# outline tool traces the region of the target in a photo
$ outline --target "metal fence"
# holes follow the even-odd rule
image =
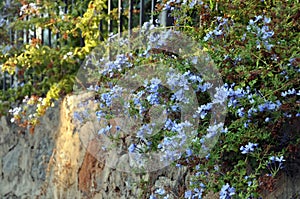
[[[98,28],[100,32],[117,33],[120,35],[127,30],[130,35],[131,29],[138,26],[142,26],[144,22],[151,21],[155,24],[156,18],[154,14],[155,10],[156,0],[107,0],[107,11],[109,15],[112,11],[112,10],[117,8],[118,12],[118,16],[117,20],[111,19],[107,21],[101,21]],[[44,29],[33,27],[32,28],[20,31],[9,30],[9,37],[10,45],[17,47],[19,47],[24,44],[28,44],[34,39],[39,39],[42,45],[47,45],[51,47],[58,45],[57,41],[61,36],[59,33],[53,34],[50,29]],[[16,86],[17,88],[18,84],[16,76],[9,75],[7,72],[2,73],[0,68],[0,87],[3,91]],[[76,0],[63,0],[66,6],[62,8],[61,6],[59,9],[61,14],[69,13],[69,9],[72,9],[73,5],[75,5]],[[171,25],[172,20],[168,19],[167,12],[164,11],[160,14],[161,18],[161,25]],[[80,38],[80,45],[84,47],[84,38]],[[98,39],[105,40],[101,35]],[[41,17],[48,17],[44,13]],[[28,16],[22,20],[29,20]],[[128,15],[124,17],[124,13],[128,13]],[[128,24],[127,28],[123,25]]]

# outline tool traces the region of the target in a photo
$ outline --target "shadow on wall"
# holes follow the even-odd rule
[[[290,158],[284,158],[288,160],[284,163],[285,167],[279,179],[274,186],[275,190],[267,195],[265,199],[300,199],[300,154],[299,147],[291,144],[296,139],[300,139],[300,119],[299,117],[291,119],[285,123],[279,131],[279,135],[281,139],[280,148],[288,146],[290,154]]]

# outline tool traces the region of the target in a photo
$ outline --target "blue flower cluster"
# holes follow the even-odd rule
[[[277,97],[269,98],[263,96],[262,91],[247,86],[239,87],[235,84],[228,85],[227,83],[218,87],[208,82],[204,82],[201,76],[188,71],[182,74],[171,68],[164,78],[154,78],[144,79],[143,86],[134,91],[125,91],[131,95],[124,102],[122,111],[128,115],[135,115],[132,117],[143,117],[150,112],[151,106],[166,104],[167,110],[172,116],[163,121],[163,127],[161,130],[161,135],[157,136],[155,142],[151,142],[156,132],[155,133],[156,123],[147,122],[134,130],[137,130],[135,139],[131,139],[132,143],[127,143],[125,149],[132,155],[142,151],[140,147],[146,145],[149,150],[151,145],[158,144],[154,147],[161,155],[161,161],[174,161],[185,157],[187,162],[197,156],[196,150],[200,150],[199,146],[208,151],[206,140],[214,138],[221,132],[226,133],[228,130],[224,127],[224,123],[210,123],[207,129],[203,128],[207,134],[202,137],[198,136],[203,132],[198,129],[193,132],[194,137],[190,137],[186,130],[193,128],[193,124],[179,116],[182,109],[179,104],[190,104],[190,98],[187,94],[193,89],[198,93],[196,94],[214,91],[212,97],[211,101],[201,105],[193,113],[194,118],[200,117],[206,124],[208,113],[213,111],[216,106],[224,106],[229,109],[233,115],[234,113],[239,123],[241,121],[246,129],[252,121],[256,124],[261,121],[254,121],[255,116],[259,114],[264,116],[262,121],[271,123],[276,120],[271,113],[274,112],[282,106],[282,102]],[[269,26],[271,22],[270,18],[259,15],[249,21],[247,28],[247,32],[243,36],[244,41],[248,34],[254,34],[258,50],[263,45],[267,50],[271,50],[272,46],[272,38],[274,33]],[[110,86],[109,92],[98,86],[89,88],[99,94],[99,99],[100,109],[96,113],[98,120],[107,116],[107,110],[112,109],[114,99],[120,97],[124,90],[119,86]],[[110,77],[122,73],[123,69],[131,67],[132,65],[129,58],[123,54],[116,56],[115,60],[106,62],[100,72],[100,74]],[[234,23],[232,20],[218,16],[215,20],[216,24],[213,30],[207,33],[203,40],[207,41],[211,39],[225,36]],[[150,34],[148,38],[149,42],[147,49],[140,54],[143,57],[149,57],[151,47],[159,47],[164,46],[167,39],[172,33],[169,31],[162,35],[156,34]],[[188,0],[170,0],[165,5],[165,9],[171,9],[174,4],[182,3],[182,5],[188,5],[191,9],[197,4],[202,4],[202,1],[196,0],[186,1]],[[185,198],[202,198],[205,187],[202,183],[199,187],[186,191],[184,195]],[[220,198],[228,199],[237,193],[235,188],[226,183],[221,189],[220,194]],[[239,147],[241,154],[251,154],[258,147],[257,143],[248,142],[248,144]],[[296,96],[300,95],[300,91],[291,88],[286,91],[280,92],[282,97]],[[149,197],[153,199],[159,196],[169,198],[166,192],[163,188],[159,188]],[[270,164],[278,163],[282,166],[283,158],[274,156],[270,158]],[[112,126],[108,123],[105,127],[99,130],[98,134],[104,135],[111,130]],[[219,164],[214,163],[211,168],[218,173],[222,172]],[[197,171],[195,175],[199,178],[201,175],[212,174],[208,171]],[[203,160],[208,162],[213,159],[215,154],[210,155],[208,152]],[[146,31],[154,27],[148,22],[142,27]],[[237,55],[233,62],[237,63],[242,61],[242,56]],[[80,114],[74,112],[74,117],[83,122],[83,120]],[[196,65],[198,60],[196,58],[190,61]],[[253,181],[248,180],[247,185],[251,186]],[[277,59],[276,55],[273,55],[273,60]],[[138,159],[140,154],[134,156]],[[221,135],[228,136],[229,133]],[[222,140],[218,143],[222,144]],[[181,166],[178,162],[177,166]],[[138,111],[139,116],[136,115]]]
[[[300,95],[300,89],[297,94],[296,90],[293,88],[292,89],[288,89],[288,90],[281,93],[281,96],[284,97],[291,95],[296,95],[294,94]]]
[[[232,198],[233,195],[235,195],[235,188],[230,186],[227,182],[226,184],[222,186],[220,193],[220,197],[218,198],[223,199],[228,199]]]
[[[248,142],[248,144],[244,146],[241,146],[240,149],[242,154],[246,154],[254,151],[254,147],[257,147],[258,145],[259,144],[255,143]]]
[[[269,26],[267,24],[271,23],[271,19],[265,16],[263,16],[259,15],[255,17],[255,20],[250,19],[249,24],[247,27],[247,31],[257,36],[256,45],[257,43],[257,49],[259,49],[261,48],[261,44],[263,44],[265,48],[269,51],[270,51],[273,46],[273,44],[270,44],[270,38],[274,35],[274,31],[270,30]],[[261,20],[263,24],[261,28],[259,25],[258,25]]]
[[[191,128],[192,124],[191,123],[187,121],[179,123],[174,122],[170,122],[168,119],[165,125],[166,126],[171,130],[171,131],[176,133],[177,134],[171,137],[164,137],[162,141],[158,146],[158,147],[163,153],[162,158],[161,156],[161,161],[173,161],[177,160],[183,155],[184,151],[183,152],[181,147],[185,145],[188,138],[187,135],[186,128]]]
[[[189,103],[189,99],[185,92],[186,91],[190,89],[190,85],[189,78],[190,72],[185,72],[187,73],[182,74],[175,72],[176,71],[172,69],[166,74],[167,78],[167,83],[172,91],[174,91],[176,92],[172,95],[171,100],[179,102]]]
[[[144,82],[144,86],[146,91],[149,93],[146,98],[147,98],[147,100],[151,105],[155,105],[160,104],[160,96],[161,96],[159,92],[159,88],[161,87],[161,80],[158,78],[152,78],[150,81],[150,85],[146,79]],[[144,93],[142,90],[143,93],[139,93],[138,97],[139,96],[142,96],[140,95]]]
[[[278,157],[276,156],[272,156],[268,159],[272,162],[269,162],[269,166],[271,164],[275,164],[276,162],[279,163],[279,167],[278,165],[279,168],[283,168],[283,162],[285,162],[285,160],[283,156]]]
[[[111,61],[108,59],[102,58],[99,62],[98,64],[100,64],[103,66],[100,71],[99,69],[99,74],[106,76],[113,77],[114,74],[120,72],[126,68],[128,68],[132,67],[132,64],[129,59],[127,55],[123,54],[118,54],[115,60]],[[128,55],[131,56],[133,55]]]
[[[214,30],[210,31],[204,36],[203,40],[206,41],[207,41],[212,38],[224,35],[225,37],[228,30],[229,32],[230,26],[234,25],[234,24],[233,20],[229,20],[226,18],[220,17],[216,17],[216,21],[217,25]]]
[[[253,117],[253,116],[259,112],[262,113],[267,112],[271,112],[277,110],[281,107],[282,104],[280,100],[276,100],[275,102],[271,101],[265,99],[263,95],[258,91],[251,92],[249,87],[248,85],[245,89],[241,88],[238,88],[234,89],[235,84],[234,83],[229,86],[226,82],[224,85],[224,93],[228,92],[227,93],[229,99],[227,105],[229,108],[233,107],[236,111],[236,115],[240,117],[241,118],[245,118],[248,120],[247,121],[244,125],[245,128],[247,128],[249,123]],[[249,102],[247,107],[242,106],[241,102],[245,100]],[[270,117],[266,117],[264,122],[269,122],[271,118]],[[290,93],[295,93],[291,89]]]
[[[195,115],[193,116],[195,117],[200,116],[201,119],[204,119],[206,115],[207,115],[209,110],[211,110],[212,106],[212,103],[208,103],[203,105],[202,104],[199,108],[198,106],[198,109]]]
[[[154,193],[150,195],[149,199],[156,199],[158,198],[154,195],[156,194],[163,197],[160,197],[164,199],[169,199],[170,198],[170,194],[169,194],[164,190],[166,189],[161,188],[157,188],[159,189],[156,189]]]

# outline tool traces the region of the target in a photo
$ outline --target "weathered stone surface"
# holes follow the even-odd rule
[[[56,199],[81,198],[109,199],[114,198],[122,199],[141,198],[146,198],[158,188],[164,188],[169,194],[171,199],[181,198],[188,183],[189,174],[186,167],[179,168],[167,167],[151,173],[143,174],[128,173],[119,171],[107,166],[105,161],[99,152],[99,141],[89,134],[94,127],[91,123],[77,130],[72,117],[74,109],[78,101],[88,96],[68,96],[61,102],[59,106],[48,111],[46,115],[42,118],[41,123],[35,130],[34,134],[32,135],[26,131],[24,132],[9,123],[6,118],[2,117],[0,123],[0,198],[43,198],[47,199],[52,198]],[[281,186],[274,192],[269,194],[266,198],[271,199],[276,198],[283,199],[292,198],[299,191],[300,183],[298,175],[291,177],[284,176],[278,184]],[[218,198],[218,194],[212,194],[205,198]],[[85,145],[81,142],[89,143]],[[93,152],[92,154],[87,151]]]
[[[0,147],[0,169],[1,173],[0,190],[1,198],[30,198],[34,195],[39,195],[40,189],[46,178],[46,168],[53,150],[55,138],[55,118],[51,118],[51,114],[48,114],[42,121],[40,126],[35,131],[40,132],[33,135],[27,133],[23,133],[16,127],[8,123],[4,117],[1,118]],[[53,114],[58,115],[56,109],[49,111]]]

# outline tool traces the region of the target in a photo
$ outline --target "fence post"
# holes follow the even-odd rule
[[[151,0],[151,20],[152,24],[155,24],[154,14],[155,6],[156,1],[155,0]]]
[[[112,0],[108,0],[108,17],[109,15],[108,22],[108,33],[110,34],[112,31],[112,22],[111,18],[110,14],[111,16],[112,4]]]
[[[132,1],[134,0],[130,0],[128,1],[129,7],[128,22],[128,33],[130,38],[132,32],[133,20],[132,22],[133,18],[133,3]]]
[[[159,16],[161,25],[166,26],[170,26],[174,25],[174,18],[169,16],[171,12],[168,10],[163,10],[160,14]]]
[[[103,21],[102,19],[99,23],[99,30],[100,34],[99,35],[99,39],[100,41],[104,41],[103,32]]]
[[[4,72],[4,82],[5,80],[4,84],[4,88],[5,90],[10,87],[12,86],[12,75],[11,75],[6,72]],[[15,35],[13,34],[15,34],[11,27],[9,27],[9,35],[10,45],[14,45],[15,41],[15,37],[14,39]],[[6,79],[8,75],[9,77],[9,85],[6,85],[7,81]]]
[[[139,24],[141,28],[142,26],[145,21],[145,12],[144,8],[145,4],[145,0],[140,0],[140,20]]]
[[[119,20],[118,27],[118,31],[119,39],[121,38],[122,34],[122,25],[123,27],[122,18],[122,8],[123,10],[122,5],[122,0],[118,0],[118,22]]]

